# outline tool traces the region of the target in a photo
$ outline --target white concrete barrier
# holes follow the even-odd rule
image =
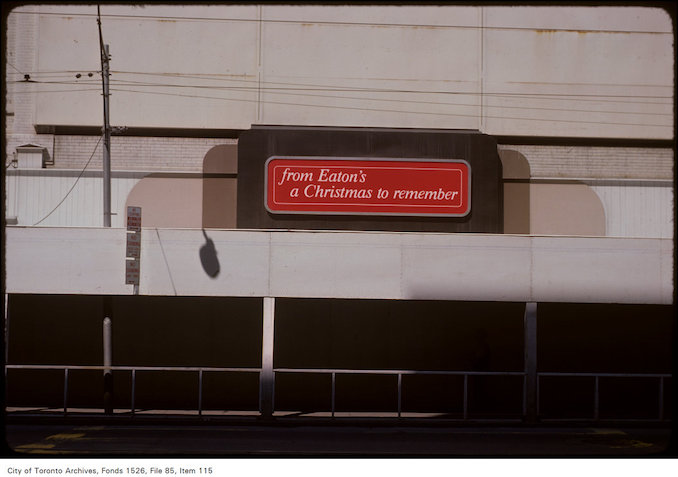
[[[673,241],[668,239],[649,239],[424,233],[213,230],[143,228],[142,233],[141,266],[139,293],[143,295],[310,297],[492,301],[671,304],[673,300]],[[87,294],[133,294],[133,285],[125,285],[125,229],[8,227],[6,231],[6,293]]]

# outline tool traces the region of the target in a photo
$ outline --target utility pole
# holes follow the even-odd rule
[[[103,162],[103,211],[104,227],[111,227],[111,190],[110,167],[110,142],[111,132],[109,112],[109,62],[110,58],[109,51],[109,45],[105,44],[101,51],[103,89],[103,93],[104,107],[103,105],[104,121],[103,131],[104,137]]]
[[[111,206],[110,153],[110,142],[111,132],[109,112],[109,78],[110,74],[109,65],[110,58],[109,45],[104,44],[101,25],[100,7],[97,6],[97,18],[99,33],[99,42],[101,59],[103,94],[103,106],[104,124],[102,130],[104,137],[103,162],[103,225],[107,228],[111,228]],[[104,410],[106,414],[113,414],[114,404],[114,392],[113,379],[111,367],[113,362],[112,357],[112,297],[105,295],[103,301],[103,357],[104,371],[103,380],[104,394],[103,398],[104,404]]]

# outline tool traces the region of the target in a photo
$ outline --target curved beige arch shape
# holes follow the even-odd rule
[[[141,179],[130,192],[127,198],[126,206],[136,206],[142,208],[142,227],[175,228],[202,228],[202,202],[203,180],[200,175],[184,175],[157,173],[153,173]]]
[[[557,182],[530,183],[530,233],[536,235],[605,236],[606,232],[605,210],[601,200],[594,190],[586,184],[579,181]]]
[[[601,199],[589,185],[577,180],[540,181],[531,178],[530,165],[528,159],[521,153],[514,150],[507,149],[499,151],[503,167],[504,189],[504,233],[544,235],[593,236],[606,236],[606,223],[605,210]]]
[[[130,192],[125,205],[142,207],[142,227],[179,228],[235,228],[237,181],[237,146],[233,144],[213,146],[206,154],[203,160],[203,173],[153,173],[141,179]]]

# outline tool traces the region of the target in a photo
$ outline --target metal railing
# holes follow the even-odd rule
[[[337,374],[354,375],[369,374],[367,375],[392,375],[397,376],[397,414],[398,418],[402,418],[402,377],[408,375],[430,375],[453,376],[463,376],[463,406],[462,415],[464,420],[468,419],[468,380],[469,376],[518,376],[523,378],[522,404],[523,416],[526,414],[526,398],[527,376],[525,372],[509,372],[451,371],[388,370],[364,369],[326,369],[304,368],[278,368],[273,370],[277,373],[331,374],[331,416],[335,418],[336,408],[336,378]]]
[[[64,374],[64,391],[63,412],[64,416],[68,415],[69,370],[112,371],[127,371],[131,373],[131,398],[130,411],[133,417],[136,411],[135,401],[136,395],[136,375],[138,371],[171,372],[194,372],[198,374],[197,406],[198,414],[201,417],[203,413],[202,405],[203,401],[203,376],[205,372],[228,372],[261,373],[261,368],[209,367],[167,367],[145,366],[79,366],[57,365],[6,365],[4,369],[11,369],[34,370],[63,370]]]
[[[671,379],[673,375],[665,373],[661,374],[657,373],[584,373],[580,372],[576,373],[560,372],[538,372],[537,377],[537,414],[540,415],[540,390],[542,377],[584,377],[593,378],[594,383],[593,390],[593,412],[592,421],[600,421],[600,378],[633,378],[654,379],[658,379],[658,417],[654,420],[661,421],[665,421],[664,404],[664,399],[665,379]],[[561,418],[555,420],[565,420]],[[641,419],[644,420],[653,420],[651,419]],[[581,419],[572,419],[576,421]]]
[[[418,370],[299,368],[274,368],[274,373],[318,374],[331,375],[331,415],[334,419],[336,412],[336,375],[391,375],[397,377],[397,417],[402,419],[403,376],[420,375],[463,376],[463,397],[462,420],[469,419],[469,376],[514,376],[523,378],[522,395],[522,417],[527,416],[527,372],[479,371],[450,371]],[[203,375],[207,372],[261,373],[261,368],[229,367],[169,367],[147,366],[84,366],[58,365],[15,365],[5,365],[5,378],[8,369],[27,370],[63,370],[63,415],[68,416],[69,372],[76,370],[129,372],[131,379],[131,397],[130,412],[133,417],[136,411],[136,386],[137,372],[190,372],[197,373],[197,411],[201,418],[203,414]],[[658,380],[658,415],[656,419],[641,419],[643,420],[670,421],[665,417],[664,406],[665,379],[672,379],[672,374],[613,373],[547,372],[538,372],[537,376],[536,399],[536,414],[540,416],[541,390],[541,377],[588,377],[594,379],[593,402],[593,418],[580,418],[572,420],[600,420],[600,378],[645,378]]]

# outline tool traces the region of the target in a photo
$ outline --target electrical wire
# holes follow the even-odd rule
[[[100,88],[89,88],[85,89],[80,89],[58,90],[53,90],[31,91],[15,91],[11,94],[34,94],[57,93],[76,93],[96,91],[100,92]]]
[[[392,88],[353,87],[348,86],[270,81],[244,80],[232,80],[246,83],[246,85],[227,85],[181,84],[165,83],[119,79],[114,78],[110,80],[120,85],[139,86],[152,86],[174,88],[187,88],[225,90],[287,91],[349,92],[385,93],[451,95],[464,96],[497,96],[502,97],[543,98],[549,100],[562,98],[569,101],[574,98],[584,101],[592,97],[594,101],[610,99],[616,102],[626,99],[635,99],[642,100],[644,104],[649,99],[660,99],[673,100],[673,96],[661,95],[633,94],[568,93],[533,93],[511,92],[469,92],[445,90],[431,90]],[[532,85],[555,86],[600,86],[623,87],[672,88],[672,86],[662,85],[607,84],[597,83],[559,83],[533,82]],[[33,79],[30,83],[75,85],[94,83],[99,80],[89,79],[62,81],[43,81]],[[13,80],[15,84],[26,83],[26,80]],[[283,85],[281,86],[260,86],[261,84],[268,85]],[[128,74],[147,74],[134,72]]]
[[[466,25],[426,24],[374,22],[336,21],[310,20],[295,20],[252,18],[204,17],[117,14],[116,14],[106,14],[101,16],[110,19],[125,19],[161,21],[212,22],[230,22],[307,25],[331,26],[382,27],[408,28],[449,29],[479,30],[524,31],[542,33],[578,33],[631,34],[656,35],[673,35],[674,32],[638,30],[614,30],[592,29],[554,28],[545,28],[510,26]],[[15,10],[11,13],[30,15],[73,17],[94,17],[98,15],[87,13],[52,12],[32,12]]]
[[[97,142],[93,151],[87,162],[82,170],[79,174],[71,188],[69,190],[59,203],[44,217],[32,226],[37,226],[45,220],[50,216],[57,210],[70,194],[73,190],[84,173],[91,161],[94,156],[103,137],[102,134]]]
[[[327,87],[295,88],[265,86],[259,87],[254,84],[248,86],[181,85],[177,84],[141,82],[137,81],[112,79],[111,83],[121,86],[200,89],[231,91],[262,91],[280,94],[293,94],[315,96],[323,95],[309,95],[308,92],[341,92],[374,93],[421,94],[485,97],[499,97],[525,99],[532,99],[601,102],[612,102],[616,103],[670,105],[665,102],[648,102],[649,99],[668,100],[673,100],[673,96],[651,95],[620,95],[585,93],[534,93],[490,92],[469,92],[442,90],[423,90],[378,88],[349,88]],[[32,80],[32,84],[86,85],[93,84],[98,80],[68,81],[42,81]],[[364,98],[335,96],[325,95],[329,98],[360,99],[370,99]],[[12,81],[16,84],[26,83],[26,81]],[[274,82],[261,82],[273,84],[287,84]],[[305,93],[287,93],[300,90]],[[444,103],[436,102],[436,104],[449,104],[453,105],[456,103]],[[636,98],[640,101],[624,101]],[[568,109],[556,109],[564,112]]]
[[[394,104],[405,104],[444,107],[479,108],[480,104],[468,103],[462,103],[384,98],[346,96],[303,93],[296,93],[281,91],[272,91],[271,94],[282,96],[291,96],[307,98],[316,98],[332,100],[336,99],[354,101],[364,101]],[[673,117],[672,113],[636,111],[627,111],[603,109],[590,109],[564,108],[533,106],[521,106],[485,104],[481,107],[485,110],[548,111],[562,113],[572,113],[625,115],[661,117]],[[241,98],[233,98],[156,92],[152,91],[142,91],[120,88],[112,88],[111,91],[156,94],[164,94],[170,96],[206,99],[257,102],[254,100],[248,100]],[[19,91],[13,93],[15,94],[78,93],[100,91],[99,88],[80,88],[67,90]],[[646,102],[625,102],[630,104],[647,105],[669,105],[664,103]],[[406,111],[382,110],[387,111],[418,114],[416,111]],[[262,104],[275,103],[270,100],[257,100]],[[305,105],[301,103],[284,103],[280,102],[277,104]],[[432,113],[461,116],[473,116],[468,115],[441,113]],[[256,89],[236,90],[239,91],[248,91],[255,92]],[[307,105],[321,108],[324,105]],[[337,106],[327,105],[326,108],[332,108]],[[116,86],[127,86],[122,83]],[[501,119],[500,115],[493,118]],[[530,120],[532,118],[521,118]]]
[[[349,100],[394,103],[407,103],[411,104],[445,106],[475,107],[479,107],[479,104],[433,101],[413,100],[390,98],[361,97],[336,95],[301,93],[288,92],[295,89],[283,88],[281,91],[276,88],[263,88],[261,89],[276,95],[281,95],[316,98]],[[506,109],[565,112],[575,112],[609,114],[639,115],[658,116],[674,116],[670,113],[629,111],[588,109],[560,108],[533,106],[482,105],[485,109]],[[183,85],[151,84],[146,84],[134,82],[118,82],[114,81],[115,86],[136,86],[181,87],[191,87]],[[227,88],[221,88],[215,87],[210,89],[251,92],[257,91],[257,87]],[[631,103],[633,104],[648,104],[647,102],[639,103]],[[651,103],[662,105],[663,103]],[[304,91],[302,88],[298,91]],[[264,104],[268,101],[264,100]]]
[[[360,93],[425,94],[444,94],[458,96],[489,97],[554,101],[567,99],[568,103],[576,101],[625,103],[643,105],[669,105],[668,103],[647,101],[650,99],[669,99],[668,97],[649,95],[637,95],[637,96],[577,94],[559,95],[555,93],[484,93],[453,91],[436,91],[393,89],[359,88],[307,88],[271,87],[245,86],[183,85],[179,84],[159,83],[112,79],[113,85],[118,86],[117,91],[126,91],[138,93],[143,91],[120,88],[128,86],[139,87],[197,89],[223,91],[250,92],[264,91],[272,94],[301,97],[363,101],[444,106],[479,107],[475,104],[390,98],[361,97],[310,93],[331,91]],[[623,115],[661,116],[672,116],[672,113],[613,110],[546,107],[536,106],[493,105],[484,104],[483,109],[506,109],[536,111],[550,111],[568,113],[572,112]],[[97,80],[79,80],[77,81],[35,81],[31,83],[49,85],[93,85]],[[209,96],[174,94],[174,96],[251,102],[256,101],[240,98],[228,98]],[[69,92],[94,91],[94,89],[82,89],[34,91],[43,93],[52,92]],[[276,104],[305,105],[301,103],[290,103],[262,100],[263,104],[271,103]],[[624,101],[619,98],[640,98],[643,101]],[[388,112],[417,113],[414,111],[383,110]],[[161,94],[161,92],[146,91],[150,94]],[[317,104],[306,106],[323,107]],[[281,83],[268,82],[273,85]],[[328,108],[339,107],[327,105]],[[171,92],[164,95],[173,95]]]
[[[229,74],[207,73],[200,74],[195,73],[148,72],[113,70],[110,73],[122,75],[133,75],[156,76],[179,78],[198,79],[204,81],[221,81],[259,84],[259,80],[253,79],[255,75],[240,74],[241,75]],[[557,82],[535,81],[526,82],[509,81],[505,84],[528,84],[532,86],[590,86],[623,87],[673,88],[673,85],[626,83],[569,82]],[[414,81],[466,83],[474,84],[478,81],[464,80],[434,79],[432,78],[423,80],[415,78],[386,79],[377,77],[333,77],[332,80],[338,80],[363,81],[370,80],[383,82],[388,81],[396,81],[409,82]],[[377,90],[373,88],[357,88],[346,86],[301,83],[295,82],[267,81],[265,80],[260,83],[269,84],[276,84],[290,86],[300,86],[325,90],[329,88],[339,90]],[[242,79],[248,76],[253,78],[252,80]]]
[[[563,97],[567,98],[578,97],[609,98],[617,99],[624,98],[653,99],[673,99],[673,96],[656,95],[579,93],[523,93],[501,92],[467,92],[444,90],[425,90],[394,88],[378,88],[299,83],[247,80],[235,80],[242,82],[249,83],[253,86],[224,86],[185,84],[159,83],[119,79],[113,79],[110,81],[126,82],[132,85],[205,89],[239,89],[297,91],[355,92],[394,93],[417,94],[437,94],[487,96],[515,96],[546,97],[550,99],[554,97]],[[557,83],[533,82],[532,85],[543,86],[553,85],[558,86],[600,86],[625,87],[672,88],[672,86],[664,85],[639,85],[617,84],[583,83]],[[90,79],[63,81],[42,81],[35,79],[31,83],[50,84],[86,84],[96,82],[99,80]],[[260,84],[276,84],[286,86],[257,86]],[[26,80],[12,80],[13,83],[26,83]],[[469,80],[464,83],[474,83]],[[426,80],[432,82],[437,80]]]
[[[332,105],[323,105],[265,100],[237,98],[228,98],[209,96],[191,95],[133,90],[127,89],[115,89],[111,88],[111,91],[145,94],[150,94],[183,97],[191,98],[256,103],[318,108],[349,110],[396,113],[429,115],[451,117],[468,117],[477,118],[479,114],[442,113],[427,111],[412,111],[344,106]],[[560,123],[591,124],[600,124],[630,126],[665,127],[671,127],[671,125],[665,124],[649,124],[605,121],[600,120],[596,121],[555,119],[547,118],[536,118],[514,117],[483,115],[484,118],[505,120],[544,121]]]

